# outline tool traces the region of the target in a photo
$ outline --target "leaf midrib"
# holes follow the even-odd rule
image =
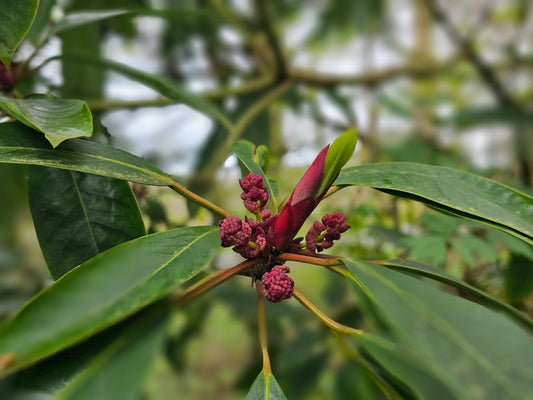
[[[79,200],[80,204],[84,217],[85,222],[91,239],[92,245],[96,252],[96,254],[100,253],[100,250],[96,241],[94,234],[89,217],[87,211],[86,206],[81,193],[75,176],[73,171],[69,171],[73,182],[74,188]]]

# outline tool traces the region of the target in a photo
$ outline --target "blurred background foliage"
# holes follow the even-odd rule
[[[95,117],[96,138],[147,158],[193,189],[237,215],[243,214],[238,183],[240,171],[227,146],[240,137],[269,147],[271,154],[270,175],[278,181],[280,197],[287,195],[320,148],[350,126],[358,125],[361,140],[349,165],[388,161],[409,161],[448,166],[481,174],[532,194],[533,4],[527,0],[432,1],[428,0],[135,0],[41,0],[34,30],[72,11],[124,8],[195,9],[198,16],[179,20],[119,17],[73,30],[47,43],[29,67],[36,66],[47,57],[62,54],[61,62],[49,63],[16,85],[20,93],[45,92],[86,100]],[[533,317],[533,249],[519,240],[487,226],[438,213],[418,204],[365,188],[351,188],[336,193],[314,212],[317,219],[326,212],[343,211],[352,227],[334,248],[335,254],[371,259],[407,258],[437,267],[505,300]],[[158,359],[145,390],[145,399],[241,399],[261,366],[256,333],[255,294],[246,278],[238,277],[174,313],[164,356]],[[380,399],[377,388],[357,359],[294,300],[268,306],[270,344],[276,377],[289,399]],[[5,317],[51,281],[39,250],[27,204],[24,167],[0,165],[0,174],[3,184],[0,213],[0,318]],[[190,91],[200,93],[219,104],[235,120],[249,118],[239,137],[233,137],[225,128],[186,106],[158,97],[157,93],[106,69],[102,63],[80,63],[73,56],[111,59],[141,70],[175,79]],[[353,318],[359,307],[341,279],[315,266],[293,265],[293,277],[298,287],[333,318],[358,328],[370,322]],[[208,213],[189,204],[165,188],[133,186],[150,232],[177,226],[216,223]],[[240,261],[234,253],[223,250],[211,268],[226,268]],[[27,43],[18,54],[21,59],[32,50]],[[356,382],[351,371],[361,369]]]

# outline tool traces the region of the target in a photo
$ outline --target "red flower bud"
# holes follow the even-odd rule
[[[219,222],[220,235],[223,248],[224,247],[229,247],[234,245],[239,246],[246,245],[249,241],[250,236],[252,233],[252,229],[250,225],[235,216],[230,216],[225,218]]]
[[[272,303],[275,303],[292,297],[294,288],[294,281],[289,277],[287,275],[290,271],[289,267],[282,265],[274,266],[271,271],[264,273],[262,277],[263,289],[264,294],[268,301]]]
[[[264,185],[262,177],[253,173],[248,173],[244,178],[239,180],[239,183],[243,191],[241,198],[244,202],[245,207],[251,212],[254,213],[258,210],[262,210],[266,204],[269,198],[267,189]]]
[[[269,235],[270,242],[279,250],[285,250],[289,245],[307,218],[315,208],[329,188],[329,186],[319,194],[318,191],[322,184],[322,180],[324,167],[329,145],[320,152],[312,164],[299,181],[289,199],[280,213],[276,216],[271,228]]]

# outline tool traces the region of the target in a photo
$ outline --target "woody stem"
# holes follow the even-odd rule
[[[232,276],[238,274],[255,265],[261,262],[261,260],[248,260],[238,264],[231,268],[223,270],[216,271],[191,286],[182,294],[173,300],[173,305],[179,306],[213,288]]]

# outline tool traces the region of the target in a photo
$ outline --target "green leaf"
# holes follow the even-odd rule
[[[331,145],[327,152],[324,168],[324,172],[321,185],[317,193],[322,193],[330,187],[332,183],[337,177],[342,168],[351,157],[355,149],[357,138],[357,133],[355,129],[352,129],[345,132],[336,139]]]
[[[459,290],[461,294],[495,310],[503,312],[525,327],[533,330],[533,320],[525,314],[494,296],[475,287],[470,285],[465,282],[442,271],[420,263],[409,260],[398,259],[394,260],[379,261],[378,264],[392,269],[415,275],[426,277],[446,284]]]
[[[421,202],[440,211],[489,224],[494,226],[533,245],[533,198],[512,188],[491,180],[472,174],[443,167],[411,163],[392,162],[388,163],[370,164],[351,167],[342,170],[335,184],[340,186],[355,185],[369,186],[397,196],[413,199]]]
[[[468,266],[475,267],[475,261],[474,254],[486,261],[493,262],[497,261],[497,255],[492,247],[487,243],[478,237],[470,235],[465,235],[451,241],[453,247],[463,259]]]
[[[28,192],[30,207],[37,235],[42,252],[53,278],[57,279],[76,266],[103,251],[123,242],[142,236],[146,234],[142,218],[135,198],[127,181],[53,168],[33,167],[28,169]]]
[[[270,373],[262,371],[257,377],[250,388],[245,400],[286,400],[286,397],[283,392],[276,380],[274,376]]]
[[[406,384],[407,384],[415,396],[410,397],[421,399],[441,400],[466,399],[468,398],[466,393],[461,393],[461,388],[452,389],[449,385],[430,364],[412,354],[403,346],[380,337],[365,333],[355,338],[356,344],[362,347],[368,354],[386,370],[393,371],[393,375]]]
[[[74,139],[61,144],[57,149],[51,149],[45,139],[36,135],[33,130],[17,123],[0,123],[0,162],[8,163],[38,165],[89,173],[104,176],[150,185],[163,186],[172,184],[173,180],[166,174],[147,161],[124,151],[102,144],[86,140]]]
[[[511,399],[533,398],[533,366],[530,361],[529,352],[533,345],[533,337],[503,314],[441,291],[426,281],[360,260],[343,260],[351,275],[348,280],[360,296],[363,291],[367,300],[371,300],[380,317],[388,322],[388,329],[378,328],[378,334],[402,347],[420,362],[420,368],[429,365],[437,378],[456,394],[456,398],[472,400]],[[401,377],[402,372],[396,363],[382,365],[394,376]]]
[[[229,130],[233,130],[233,125],[221,109],[209,100],[186,89],[177,82],[159,75],[147,73],[113,61],[80,55],[68,55],[54,58],[64,58],[69,60],[104,68],[108,69],[121,74],[154,90],[168,98],[184,104],[212,117],[218,121]]]
[[[57,399],[63,400],[72,399],[80,400],[107,399],[135,400],[139,397],[139,393],[152,361],[161,349],[165,333],[167,319],[160,315],[148,315],[147,318],[142,319],[132,326],[104,351],[92,360],[86,369],[71,382],[58,394]]]
[[[161,298],[196,275],[210,260],[219,247],[218,229],[213,227],[188,227],[175,229],[147,236],[118,245],[98,255],[61,277],[53,286],[34,297],[11,319],[0,327],[0,355],[11,355],[15,358],[0,374],[7,374],[94,334]]]
[[[446,241],[444,237],[435,235],[423,235],[414,237],[412,236],[404,238],[403,241],[409,248],[409,258],[417,261],[426,262],[432,265],[441,266],[446,260]]]
[[[30,28],[38,8],[38,0],[2,0],[0,11],[0,61],[9,67],[13,55]]]
[[[108,19],[123,16],[148,16],[159,17],[172,20],[189,20],[195,18],[199,18],[199,22],[204,23],[208,23],[212,21],[214,17],[208,10],[196,9],[189,9],[178,8],[174,9],[157,10],[153,9],[126,9],[104,10],[90,10],[72,13],[66,15],[54,25],[48,35],[51,36],[72,29],[92,23],[103,21]]]
[[[49,99],[45,98],[33,99],[16,99],[7,97],[0,95],[0,108],[10,115],[24,124],[38,131],[42,132],[54,148],[63,141],[71,138],[88,137],[92,135],[93,126],[91,113],[84,101],[72,99]]]
[[[533,259],[517,254],[512,254],[511,259],[507,268],[504,272],[504,285],[506,294],[508,299],[513,302],[518,302],[523,300],[533,292]]]
[[[168,304],[163,300],[143,309],[132,316],[91,337],[79,344],[71,346],[1,380],[0,381],[0,393],[6,393],[7,398],[17,398],[24,399],[39,395],[52,394],[64,388],[87,364],[115,342],[135,325],[144,324],[152,320],[163,312],[168,312]]]
[[[265,174],[260,166],[254,162],[254,158],[255,148],[254,144],[246,140],[240,140],[232,146],[233,151],[246,170],[262,177],[269,194],[269,202],[271,202],[271,208],[273,213],[276,214],[278,207],[276,199],[276,192],[273,183]]]

